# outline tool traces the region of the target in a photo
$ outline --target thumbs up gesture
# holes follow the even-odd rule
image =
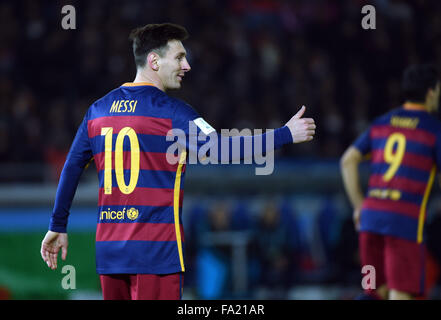
[[[306,110],[306,106],[302,106],[302,107],[285,125],[289,128],[292,135],[293,141],[295,143],[299,143],[312,140],[315,133],[316,126],[313,118],[301,118]]]

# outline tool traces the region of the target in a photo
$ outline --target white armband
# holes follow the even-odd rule
[[[196,118],[198,119],[193,120],[194,122],[197,126],[205,135],[209,135],[211,133],[216,131],[213,127],[206,122],[202,117]]]

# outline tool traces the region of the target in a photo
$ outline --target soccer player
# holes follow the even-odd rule
[[[83,169],[93,159],[96,164],[99,180],[99,193],[96,238],[96,269],[100,277],[104,299],[180,299],[182,295],[183,274],[185,270],[183,249],[184,237],[181,214],[186,159],[193,153],[199,155],[203,146],[199,140],[192,144],[192,127],[197,128],[197,137],[202,132],[212,138],[215,130],[199,116],[197,112],[187,104],[166,94],[168,90],[180,88],[185,75],[190,69],[182,42],[188,35],[184,27],[168,23],[147,25],[133,30],[130,36],[132,41],[137,73],[133,83],[125,83],[91,105],[78,130],[66,160],[60,179],[48,232],[42,241],[41,256],[51,269],[57,268],[57,258],[60,247],[62,259],[66,258],[68,245],[67,226],[70,207]],[[286,144],[310,141],[315,133],[314,119],[302,117],[306,107],[302,107],[284,126],[273,131],[274,149]],[[235,157],[232,153],[226,158],[230,160],[241,159],[255,155],[258,149],[266,153],[265,147],[246,150],[242,147],[247,143],[272,139],[267,133],[257,136],[217,137],[219,146],[218,159],[222,159],[226,152],[223,147],[226,138],[229,146],[239,142],[242,151]],[[185,149],[176,153],[178,161],[170,161],[168,149],[174,141],[169,139],[177,129],[185,133],[184,143],[178,138]]]
[[[402,87],[406,102],[401,106],[376,119],[370,126],[345,152],[341,160],[341,169],[346,192],[354,209],[353,218],[356,228],[359,232],[359,244],[361,264],[375,266],[376,290],[365,290],[365,294],[373,298],[392,299],[410,299],[424,294],[425,258],[424,228],[426,217],[426,207],[436,172],[441,166],[441,124],[432,114],[437,112],[440,93],[440,83],[436,69],[430,65],[415,65],[407,68],[403,74]],[[359,181],[358,164],[370,154],[370,174],[366,196],[363,195]]]

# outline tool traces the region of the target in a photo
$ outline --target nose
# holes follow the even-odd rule
[[[191,70],[191,66],[189,64],[187,59],[185,58],[184,57],[182,64],[182,66],[181,67],[184,72],[187,72]]]

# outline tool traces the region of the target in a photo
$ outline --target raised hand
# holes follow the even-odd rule
[[[316,126],[313,118],[301,118],[306,110],[306,106],[302,106],[302,107],[285,125],[289,128],[293,138],[293,143],[299,143],[312,140],[315,133]]]

